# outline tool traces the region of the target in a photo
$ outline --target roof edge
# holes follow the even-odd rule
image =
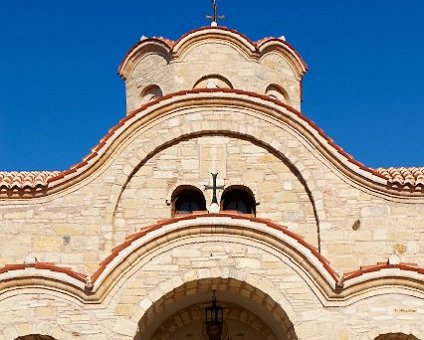
[[[125,80],[129,75],[131,66],[136,59],[143,53],[143,48],[148,50],[147,46],[151,45],[160,46],[167,52],[167,57],[169,60],[179,57],[186,46],[193,40],[201,38],[203,34],[219,34],[228,35],[239,42],[239,44],[245,48],[247,53],[252,57],[258,58],[263,54],[267,54],[267,49],[279,48],[284,50],[285,54],[294,65],[299,76],[301,77],[308,71],[308,66],[299,53],[294,47],[281,38],[269,37],[255,42],[239,31],[222,26],[212,27],[208,26],[204,26],[190,31],[182,35],[175,41],[170,40],[162,37],[146,37],[131,47],[122,60],[118,68],[118,75]]]
[[[142,117],[146,118],[156,110],[176,102],[183,106],[185,101],[202,100],[215,100],[221,95],[224,101],[230,95],[233,103],[236,99],[255,102],[260,99],[262,107],[267,106],[271,110],[283,109],[290,113],[291,117],[301,123],[309,132],[312,138],[316,139],[331,156],[339,163],[348,169],[350,173],[356,174],[368,181],[373,181],[379,185],[379,190],[395,197],[424,197],[424,184],[421,180],[416,182],[407,181],[401,182],[393,180],[382,170],[369,168],[355,159],[347,153],[330,138],[311,120],[299,111],[277,100],[264,95],[241,90],[227,89],[196,89],[168,94],[142,106],[122,119],[113,127],[109,131],[83,160],[64,172],[39,172],[47,174],[41,183],[32,184],[25,179],[21,180],[26,185],[9,185],[16,182],[16,177],[24,177],[25,172],[0,172],[0,178],[9,177],[7,181],[0,181],[0,198],[30,198],[46,196],[54,189],[85,173],[103,157],[116,139],[124,132],[126,127]],[[414,168],[419,170],[414,172],[418,177],[424,176],[424,168]]]

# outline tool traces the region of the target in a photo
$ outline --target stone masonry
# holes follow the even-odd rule
[[[125,116],[80,163],[65,172],[21,173],[0,172],[0,339],[32,340],[71,339],[182,339],[202,336],[203,311],[214,289],[225,309],[228,331],[233,340],[262,338],[271,340],[322,339],[354,340],[424,339],[424,183],[420,183],[421,169],[415,169],[412,181],[396,182],[384,175],[387,171],[370,169],[351,158],[300,112],[302,79],[308,68],[299,55],[284,39],[268,38],[255,42],[233,30],[213,26],[188,33],[175,42],[162,38],[144,38],[127,53],[118,71],[126,84],[128,110]],[[251,194],[255,202],[255,214],[245,214],[235,211],[199,211],[186,215],[174,215],[175,194],[184,188],[192,187],[204,196],[208,209],[213,192],[205,189],[216,171],[218,175],[218,202],[226,191],[240,188]]]

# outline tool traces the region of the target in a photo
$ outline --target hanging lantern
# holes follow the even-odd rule
[[[215,290],[213,290],[212,302],[211,306],[205,308],[205,318],[206,334],[209,340],[220,340],[223,332],[223,326],[224,322],[223,317],[223,308],[217,305],[215,293]]]

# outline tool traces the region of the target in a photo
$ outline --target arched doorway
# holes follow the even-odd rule
[[[224,334],[232,339],[243,340],[254,340],[258,339],[271,340],[298,340],[292,323],[282,308],[266,294],[260,290],[246,283],[233,279],[214,278],[192,281],[184,284],[162,297],[147,310],[139,322],[139,330],[134,340],[148,339],[157,340],[181,340],[191,339],[196,340],[205,339],[204,328],[205,308],[211,304],[212,293],[215,289],[218,305],[223,308],[224,320]]]

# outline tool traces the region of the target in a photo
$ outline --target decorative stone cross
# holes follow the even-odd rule
[[[205,185],[205,190],[213,189],[213,195],[211,204],[218,204],[217,196],[216,194],[218,189],[224,189],[224,185],[218,186],[217,185],[217,177],[218,173],[211,173],[213,181],[213,185],[212,186],[208,185]]]
[[[221,20],[225,18],[226,17],[222,15],[218,15],[217,12],[218,11],[217,0],[212,0],[213,12],[214,13],[210,16],[207,16],[206,19],[211,20],[211,26],[217,26],[218,20]]]

